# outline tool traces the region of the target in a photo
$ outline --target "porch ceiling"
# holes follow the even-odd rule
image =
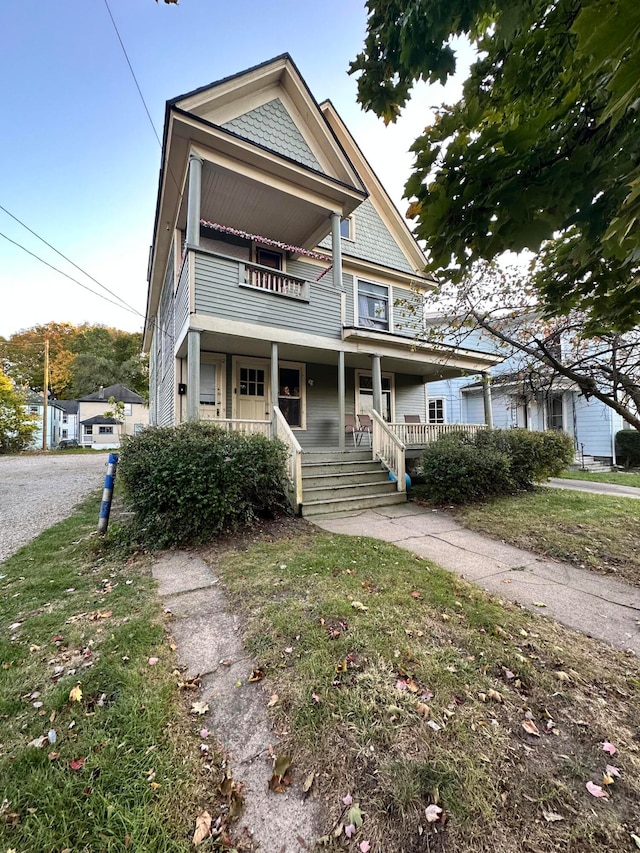
[[[203,167],[201,213],[203,219],[294,245],[308,246],[310,239],[318,242],[331,231],[330,211],[295,195],[213,163],[205,162]],[[183,199],[178,227],[186,227],[186,200]]]
[[[434,356],[429,357],[425,352],[423,359],[404,359],[398,355],[386,355],[381,353],[382,371],[423,377],[425,382],[458,377],[475,372],[469,368],[465,369],[441,361],[437,362]],[[271,351],[271,342],[263,338],[253,338],[202,331],[201,336],[201,352],[270,359]],[[333,365],[337,367],[338,361],[338,346],[332,349],[279,342],[278,347],[279,360],[299,362],[307,364]],[[345,350],[345,366],[350,369],[371,370],[371,357],[374,352],[354,351]],[[187,354],[186,339],[177,352],[178,357],[185,358]]]

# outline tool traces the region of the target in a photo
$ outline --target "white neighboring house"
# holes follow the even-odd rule
[[[25,394],[25,411],[37,418],[38,429],[34,434],[29,449],[43,449],[43,417],[44,399],[41,393],[29,391]],[[51,449],[56,447],[61,437],[64,411],[57,401],[49,400],[47,407],[47,435],[46,448]]]
[[[121,384],[115,384],[107,387],[101,386],[98,390],[80,399],[78,417],[80,429],[79,444],[99,450],[120,447],[121,436],[137,434],[149,424],[149,411],[143,397]],[[116,403],[122,403],[124,408],[122,420],[104,413],[115,410],[109,401],[112,397]]]
[[[79,427],[78,416],[79,404],[77,400],[56,400],[55,405],[63,409],[62,422],[60,432],[60,441],[79,441]]]

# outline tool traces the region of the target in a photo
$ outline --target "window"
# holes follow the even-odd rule
[[[373,391],[372,374],[356,371],[356,386],[357,390],[356,401],[356,414],[370,414],[373,408]],[[386,374],[381,377],[382,391],[382,412],[380,412],[385,421],[391,422],[393,418],[393,407],[392,378],[390,374]]]
[[[428,400],[428,422],[431,424],[445,424],[445,415],[444,398],[436,398]]]
[[[112,435],[113,433],[113,426],[99,426],[99,434],[104,435]]]
[[[68,430],[66,429],[62,429],[62,437],[63,439],[67,439],[68,437]]]
[[[553,395],[548,399],[547,408],[548,429],[555,430],[561,431],[563,428],[563,401],[561,395]]]
[[[124,403],[123,414],[125,416],[131,416],[132,412],[132,404],[130,403]]]
[[[388,287],[365,281],[358,281],[358,325],[385,331],[389,331],[389,291]]]
[[[264,397],[265,393],[265,370],[257,368],[240,367],[240,386],[239,391],[241,396]]]
[[[355,223],[353,215],[345,218],[341,219],[340,226],[340,233],[341,237],[348,240],[353,241],[355,240]]]
[[[260,248],[257,248],[256,253],[256,263],[263,266],[269,267],[278,270],[283,270],[283,257],[281,253]]]
[[[37,406],[30,406],[29,409],[29,414],[34,415],[40,414],[39,413],[39,407]]]
[[[201,362],[200,369],[200,405],[214,406],[218,403],[217,390],[217,365],[215,364]]]
[[[285,419],[292,428],[304,428],[304,398],[305,386],[304,365],[279,365],[278,405]]]
[[[65,412],[62,417],[62,423],[66,424],[67,422],[68,424],[68,416],[66,412]]]
[[[92,425],[88,425],[84,427],[84,429],[85,435],[90,436],[94,435],[93,434],[93,427]]]

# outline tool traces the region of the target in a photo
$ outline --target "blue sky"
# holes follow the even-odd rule
[[[3,85],[3,127],[0,136],[0,204],[141,313],[145,311],[147,250],[151,241],[161,152],[115,33],[104,0],[67,0],[43,4],[42,0],[4,0],[0,5],[0,72]],[[210,0],[182,0],[178,6],[152,0],[109,0],[109,5],[160,138],[166,99],[240,71],[288,50],[318,101],[330,97],[397,205],[404,211],[402,188],[411,167],[410,144],[432,117],[429,107],[457,97],[457,83],[448,88],[421,86],[397,125],[387,128],[375,116],[364,114],[356,103],[356,83],[346,70],[365,40],[366,12],[359,0],[325,0],[321,5],[289,0],[238,0],[229,4]],[[103,323],[131,331],[139,330],[144,319],[88,293],[0,237],[0,336],[47,321]],[[0,210],[0,232],[109,298],[107,294]]]

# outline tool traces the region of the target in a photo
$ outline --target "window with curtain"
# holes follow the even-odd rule
[[[389,291],[388,287],[365,281],[358,281],[358,325],[385,331],[389,331]]]

